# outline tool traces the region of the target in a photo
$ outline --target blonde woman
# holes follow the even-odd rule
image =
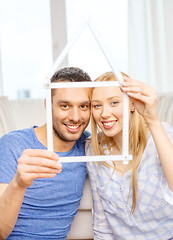
[[[86,149],[87,155],[103,155],[107,154],[118,155],[122,154],[122,132],[123,110],[123,91],[127,93],[130,98],[129,109],[129,144],[130,152],[133,156],[133,160],[126,165],[119,161],[111,162],[109,161],[100,163],[96,162],[87,164],[93,196],[93,217],[94,239],[107,240],[119,239],[136,240],[156,240],[160,239],[164,240],[173,239],[173,140],[173,128],[166,123],[160,123],[157,113],[157,98],[155,90],[151,87],[145,84],[130,78],[123,74],[124,79],[122,90],[118,87],[100,87],[92,89],[91,93],[92,127],[92,144],[89,143]],[[107,72],[95,80],[98,81],[117,81],[112,72]]]

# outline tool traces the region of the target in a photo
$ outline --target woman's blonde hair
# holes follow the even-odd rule
[[[147,129],[143,118],[136,110],[131,114],[129,124],[129,149],[130,151],[133,156],[133,160],[131,178],[129,192],[129,197],[130,195],[130,190],[132,186],[132,203],[131,212],[133,213],[135,209],[136,205],[137,193],[137,170],[143,154],[147,141]],[[99,133],[98,130],[97,126],[92,114],[92,109],[91,111],[92,139],[92,143],[93,153],[96,155],[105,155],[105,144],[107,147],[107,149],[109,149],[115,144],[112,137],[108,137],[103,133]],[[113,73],[111,72],[107,72],[96,79],[95,81],[117,81],[117,80]],[[105,166],[110,167],[112,166],[105,162],[102,162]],[[116,164],[117,163],[113,162],[114,167],[113,172],[113,174],[116,168]],[[91,89],[90,93],[90,97],[92,101],[92,93],[93,89]],[[121,73],[123,77],[124,76],[128,77],[125,73]]]

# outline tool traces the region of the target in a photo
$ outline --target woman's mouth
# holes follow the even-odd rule
[[[113,120],[115,121],[102,121],[102,124],[105,129],[110,129],[114,127],[117,121],[118,120]]]

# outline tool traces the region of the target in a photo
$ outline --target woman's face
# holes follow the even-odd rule
[[[95,120],[98,126],[99,126],[106,136],[116,138],[119,136],[121,137],[122,135],[123,121],[123,94],[119,87],[114,86],[116,87],[105,87],[107,88],[100,87],[94,88],[92,95],[92,113]]]

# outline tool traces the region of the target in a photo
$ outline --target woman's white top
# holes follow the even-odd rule
[[[113,169],[105,166],[101,163],[99,163],[99,168],[97,162],[88,162],[87,167],[90,179],[93,199],[93,217],[94,239],[107,240],[156,240],[162,239],[163,240],[173,239],[173,193],[169,190],[154,142],[151,135],[148,140],[147,145],[142,157],[138,170],[137,178],[138,180],[138,191],[136,208],[133,214],[131,214],[132,198],[132,190],[128,201],[131,170],[127,171],[123,176],[119,177],[116,171],[112,174]],[[173,143],[173,128],[166,123],[162,123],[164,128]],[[87,144],[86,149],[86,155],[93,155],[90,144]],[[113,166],[112,162],[107,162],[110,164]]]

